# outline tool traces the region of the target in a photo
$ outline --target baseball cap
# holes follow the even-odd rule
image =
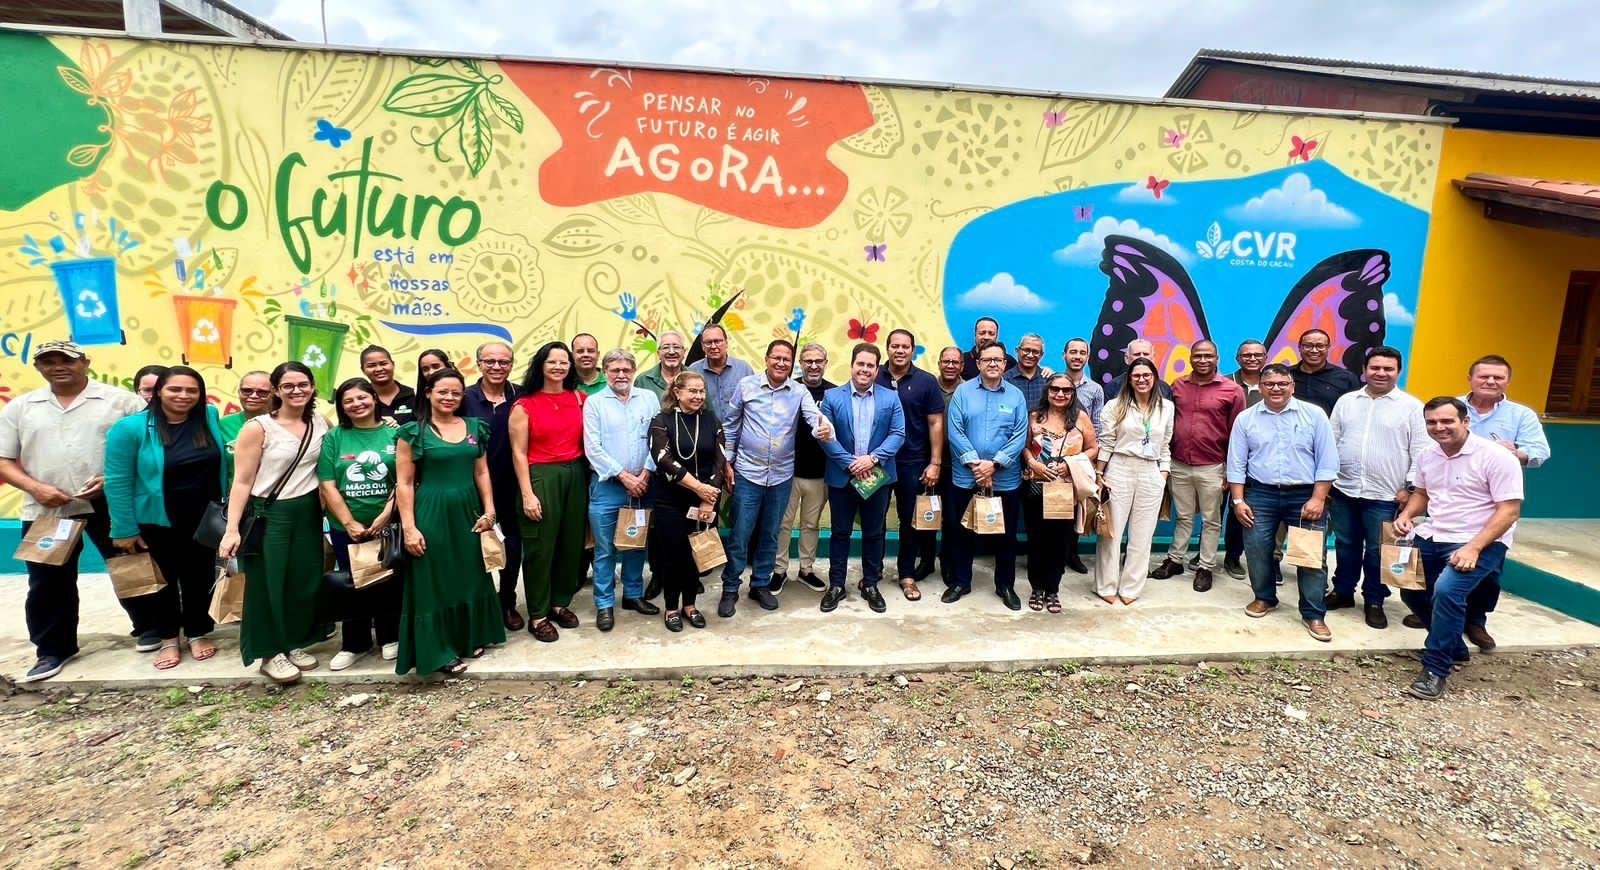
[[[73,359],[80,359],[86,356],[82,348],[74,342],[67,340],[51,340],[44,343],[35,348],[32,357],[32,362],[37,362],[42,356],[53,353],[61,354]]]

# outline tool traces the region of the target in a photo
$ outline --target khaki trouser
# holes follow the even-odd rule
[[[780,526],[776,558],[774,564],[774,574],[786,575],[789,561],[789,545],[797,514],[799,518],[801,531],[799,545],[799,570],[803,573],[812,571],[818,547],[820,520],[822,512],[827,503],[827,488],[822,478],[812,479],[795,477],[793,481],[790,497]]]
[[[1152,541],[1165,489],[1164,481],[1156,461],[1118,453],[1108,461],[1105,475],[1111,509],[1112,535],[1097,540],[1095,581],[1097,594],[1103,596],[1115,595],[1132,599],[1140,597],[1146,582]],[[1126,559],[1119,564],[1119,548],[1125,530],[1128,536]]]
[[[1223,493],[1225,486],[1225,464],[1194,466],[1172,461],[1169,486],[1177,517],[1167,558],[1180,564],[1185,563],[1193,526],[1193,518],[1198,512],[1202,519],[1201,538],[1199,548],[1199,568],[1214,570],[1221,529]]]

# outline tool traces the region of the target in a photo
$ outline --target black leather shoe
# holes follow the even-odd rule
[[[702,612],[697,607],[692,613],[688,613],[684,617],[691,626],[697,629],[704,629],[707,624],[706,620]]]
[[[1407,628],[1416,629],[1424,629],[1426,627],[1419,617],[1414,614],[1407,614],[1402,620],[1402,625]]]
[[[631,610],[646,615],[656,615],[661,612],[660,608],[646,599],[634,599],[624,598],[622,602],[623,609]]]
[[[678,611],[670,611],[664,617],[664,624],[667,629],[675,633],[683,631],[683,623],[681,615]]]
[[[1445,693],[1446,679],[1424,670],[1420,677],[1408,687],[1408,693],[1413,697],[1424,700],[1438,700]]]
[[[941,597],[942,603],[951,604],[958,602],[963,597],[969,593],[971,589],[955,586],[948,586]]]
[[[997,595],[1002,601],[1007,608],[1013,611],[1020,611],[1022,607],[1022,603],[1014,589],[1002,589],[997,591]]]
[[[1341,595],[1335,592],[1327,592],[1324,599],[1325,607],[1329,611],[1338,609],[1353,608],[1355,604],[1353,595]]]
[[[615,621],[614,608],[608,607],[598,609],[596,620],[596,625],[599,630],[603,632],[608,632],[612,630]]]
[[[735,615],[738,596],[737,591],[724,591],[720,598],[718,608],[718,616],[722,618],[730,618]]]
[[[748,592],[748,597],[752,600],[757,602],[764,610],[773,611],[778,609],[780,605],[776,597],[766,588],[753,588]]]
[[[1366,625],[1374,629],[1386,629],[1388,626],[1388,621],[1382,605],[1381,604],[1375,605],[1369,604],[1364,607]]]
[[[828,590],[824,593],[820,603],[820,608],[822,612],[833,612],[841,602],[845,600],[847,596],[846,589],[842,586],[830,586]]]
[[[1187,563],[1187,568],[1190,570],[1196,570],[1199,566],[1199,557],[1198,554],[1190,557]]]
[[[647,583],[643,597],[647,600],[655,599],[660,596],[662,589],[659,581],[653,576]]]
[[[1223,570],[1231,577],[1235,579],[1244,579],[1247,575],[1245,568],[1238,560],[1224,560]]]
[[[1497,645],[1495,640],[1487,631],[1485,626],[1475,625],[1469,625],[1463,630],[1466,638],[1485,652],[1492,651]]]
[[[1185,569],[1182,563],[1167,558],[1158,566],[1149,572],[1148,577],[1154,579],[1168,579],[1183,574]]]
[[[787,581],[787,574],[774,573],[769,583],[768,589],[775,595],[781,594],[782,589]]]
[[[876,584],[860,584],[858,588],[863,598],[874,612],[881,613],[886,612],[886,603]]]
[[[1197,592],[1208,592],[1213,587],[1213,575],[1210,569],[1198,568],[1195,571],[1192,583],[1193,590]]]
[[[919,563],[914,570],[913,577],[916,581],[920,582],[935,573],[936,569],[933,560],[930,559]]]
[[[1088,574],[1088,569],[1077,553],[1072,553],[1067,559],[1065,565],[1069,570],[1079,574]]]

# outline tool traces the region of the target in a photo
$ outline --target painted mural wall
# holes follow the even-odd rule
[[[38,384],[26,358],[34,343],[68,334],[89,347],[96,377],[126,385],[141,364],[187,361],[205,372],[214,401],[229,406],[240,374],[293,356],[314,366],[323,384],[356,373],[356,352],[370,341],[389,345],[405,368],[422,348],[442,346],[472,375],[471,348],[499,336],[525,360],[540,343],[586,330],[653,363],[654,335],[670,327],[693,333],[724,304],[736,354],[756,361],[772,337],[821,341],[834,350],[836,379],[848,345],[906,326],[931,353],[947,343],[969,346],[974,317],[997,315],[1008,345],[1026,331],[1043,333],[1053,362],[1067,337],[1092,336],[1097,378],[1120,372],[1120,349],[1135,333],[1155,338],[1169,378],[1185,371],[1184,344],[1211,335],[1227,355],[1245,337],[1265,338],[1282,358],[1300,330],[1316,323],[1336,335],[1341,356],[1382,341],[1408,348],[1442,131],[1435,125],[620,68],[400,57],[0,32],[0,110],[8,163],[0,178],[0,402]]]

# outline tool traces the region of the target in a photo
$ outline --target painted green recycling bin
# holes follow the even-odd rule
[[[303,363],[312,371],[318,394],[325,399],[330,399],[336,385],[337,369],[345,337],[350,327],[343,323],[286,315],[285,319],[288,327],[288,358]]]

